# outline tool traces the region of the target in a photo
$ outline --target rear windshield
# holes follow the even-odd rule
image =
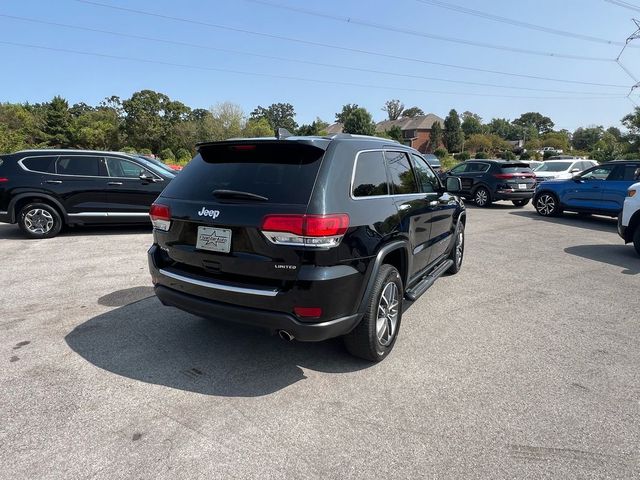
[[[532,170],[530,169],[528,164],[524,163],[512,163],[508,164],[504,164],[500,166],[502,173],[532,173]]]
[[[232,190],[266,197],[268,203],[292,204],[307,204],[319,169],[324,150],[313,146],[284,141],[279,142],[261,142],[254,144],[217,144],[200,147],[200,152],[171,182],[163,192],[163,196],[175,198],[214,200],[213,190]],[[233,201],[251,201],[250,199],[238,200]]]
[[[567,170],[571,166],[572,162],[545,162],[536,168],[536,172],[558,172]]]

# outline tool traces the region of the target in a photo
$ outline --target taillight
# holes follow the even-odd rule
[[[8,178],[4,177],[0,177],[0,183],[8,182],[9,180]]]
[[[318,318],[322,316],[322,308],[318,307],[306,307],[294,306],[294,312],[298,317],[309,318]]]
[[[163,231],[167,231],[170,229],[171,221],[170,223],[171,215],[170,208],[166,205],[153,203],[150,208],[149,214],[154,228]]]
[[[268,240],[275,244],[312,247],[332,247],[338,245],[349,226],[349,216],[345,214],[315,215],[305,215],[269,215],[265,216],[262,223],[261,230]]]
[[[494,174],[494,177],[500,179],[512,179],[514,178],[514,174]]]

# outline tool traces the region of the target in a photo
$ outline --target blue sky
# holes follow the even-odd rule
[[[391,97],[444,117],[451,108],[478,113],[486,122],[494,117],[514,118],[527,111],[539,111],[555,120],[557,128],[573,129],[591,124],[614,125],[634,107],[625,96],[634,82],[614,61],[621,47],[550,34],[473,16],[412,0],[374,0],[306,2],[294,0],[264,0],[269,3],[312,10],[340,19],[322,17],[245,0],[219,1],[193,0],[92,0],[99,3],[193,20],[188,22],[112,9],[73,0],[6,0],[0,3],[0,56],[4,68],[0,75],[0,102],[43,102],[58,94],[73,102],[97,103],[106,96],[115,95],[126,98],[139,89],[154,89],[194,107],[208,107],[225,100],[240,104],[247,114],[256,106],[287,101],[295,106],[298,123],[309,123],[317,116],[331,123],[343,104],[356,103],[367,108],[378,121],[386,117],[380,107]],[[442,0],[443,2],[549,28],[622,42],[636,29],[631,17],[640,15],[640,0],[635,0],[638,12],[601,0],[522,1],[490,0],[481,3],[469,0]],[[572,56],[602,58],[608,61],[561,58],[494,49],[427,38],[418,33],[456,38],[465,41]],[[418,60],[512,73],[620,86],[591,86],[518,77],[432,65]],[[386,55],[373,55],[217,28],[199,22]],[[24,21],[10,16],[164,40],[168,43]],[[628,48],[621,61],[640,80],[640,48]],[[1,42],[10,42],[46,47],[53,50],[28,48]],[[451,81],[502,85],[498,87],[463,84]],[[360,25],[359,21],[383,26],[379,29]],[[67,50],[87,52],[108,56],[81,55]],[[145,59],[149,62],[121,59],[112,56]],[[555,90],[550,92],[525,89]]]

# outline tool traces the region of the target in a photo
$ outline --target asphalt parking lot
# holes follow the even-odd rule
[[[375,366],[348,356],[338,340],[318,344],[286,343],[259,330],[207,321],[161,305],[152,295],[145,254],[152,239],[148,229],[97,228],[77,229],[50,240],[23,240],[15,226],[0,225],[0,332],[3,367],[0,372],[0,477],[10,479],[59,478],[205,478],[638,478],[640,474],[640,257],[616,235],[615,219],[568,216],[557,220],[538,217],[530,206],[518,210],[505,203],[488,210],[469,208],[465,263],[459,275],[442,279],[406,311],[396,348],[386,360]]]

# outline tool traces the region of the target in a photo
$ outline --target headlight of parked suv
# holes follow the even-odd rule
[[[636,190],[634,189],[629,189],[627,195],[629,197],[631,197],[635,196],[636,192]]]

